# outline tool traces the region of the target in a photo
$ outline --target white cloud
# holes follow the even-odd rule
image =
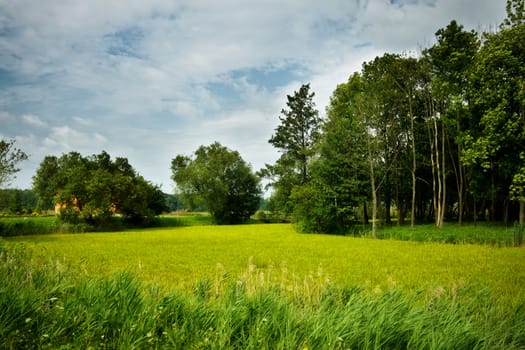
[[[46,125],[38,116],[29,114],[27,115],[23,115],[22,118],[23,122],[27,124],[32,127],[42,128],[46,126]]]
[[[79,126],[88,127],[93,125],[93,123],[90,119],[84,118],[77,116],[72,117],[72,119],[75,123],[79,125]]]
[[[128,157],[132,165],[147,178],[170,189],[169,159],[180,153],[190,154],[199,145],[217,141],[240,152],[242,156],[256,168],[274,161],[278,154],[267,142],[278,122],[277,117],[286,103],[286,96],[299,88],[302,83],[310,82],[318,108],[323,114],[333,90],[366,61],[385,52],[416,50],[433,42],[434,32],[455,18],[468,29],[499,24],[505,13],[503,2],[470,0],[329,0],[321,2],[312,0],[271,0],[252,2],[237,0],[215,1],[193,0],[133,0],[49,1],[35,2],[30,0],[0,1],[0,118],[3,136],[20,138],[35,157],[75,150],[85,154],[99,153],[104,148],[113,155]],[[272,70],[274,81],[260,81],[268,78]]]
[[[45,145],[51,148],[57,148],[65,153],[76,150],[91,150],[94,152],[104,146],[107,140],[103,135],[97,132],[92,133],[90,132],[82,132],[72,128],[69,126],[56,126],[58,127],[53,127],[50,133],[45,139]]]

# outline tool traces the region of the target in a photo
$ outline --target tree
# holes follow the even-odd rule
[[[32,190],[10,189],[0,189],[0,212],[4,212],[12,214],[30,214],[34,211],[37,206],[37,200],[36,196]]]
[[[7,183],[14,175],[16,173],[20,170],[16,165],[20,162],[28,159],[27,154],[15,147],[15,140],[7,140],[0,139],[0,187]]]
[[[234,224],[243,222],[248,219],[257,209],[260,201],[261,191],[259,180],[252,172],[250,166],[246,164],[237,151],[230,150],[216,142],[208,146],[200,146],[194,153],[193,157],[178,155],[171,161],[172,176],[183,199],[191,209],[202,204],[207,206],[214,221],[219,224]]]
[[[294,216],[300,231],[345,234],[352,230],[357,221],[357,208],[363,202],[363,220],[366,220],[366,203],[368,192],[368,185],[366,167],[366,151],[362,141],[363,130],[356,109],[356,97],[361,91],[361,77],[357,74],[353,74],[347,83],[341,84],[335,90],[331,98],[330,105],[327,110],[328,118],[323,127],[323,131],[318,148],[318,157],[311,165],[311,182],[305,186],[297,186],[292,193],[292,198],[294,202]]]
[[[287,214],[293,209],[289,200],[293,187],[305,185],[310,181],[310,175],[308,169],[308,164],[315,152],[314,146],[319,139],[321,124],[321,120],[313,102],[314,92],[310,92],[310,84],[303,84],[300,89],[291,96],[287,94],[287,103],[288,109],[282,109],[279,119],[281,123],[275,130],[275,134],[269,139],[270,143],[282,153],[275,165],[266,165],[266,168],[260,170],[259,175],[270,179],[270,184],[274,189],[275,196],[278,200],[280,208]]]
[[[446,199],[446,163],[447,155],[445,151],[449,138],[452,138],[455,148],[449,147],[450,161],[455,176],[458,199],[458,223],[462,222],[464,208],[464,196],[467,183],[465,164],[463,160],[465,128],[469,121],[469,100],[467,94],[469,75],[480,44],[475,31],[466,31],[454,20],[445,28],[439,29],[436,33],[437,43],[423,52],[425,63],[429,73],[428,84],[429,91],[428,108],[428,115],[433,165],[434,181],[438,184],[434,202],[436,210],[436,226],[442,226],[444,220]]]
[[[520,217],[525,217],[525,205],[518,189],[525,160],[521,156],[525,142],[525,43],[522,39],[525,35],[525,23],[519,22],[509,27],[504,27],[498,32],[486,35],[486,39],[476,59],[470,81],[470,86],[474,108],[473,123],[477,127],[470,129],[465,138],[465,163],[479,168],[488,183],[491,203],[491,219],[507,220],[509,199],[520,200]],[[515,23],[511,16],[509,23]]]
[[[507,17],[504,21],[500,28],[503,28],[523,24],[525,23],[525,0],[508,0],[506,6]]]
[[[138,223],[146,218],[160,214],[166,207],[162,205],[164,196],[158,187],[153,185],[137,174],[125,158],[117,158],[114,162],[104,150],[101,154],[84,157],[77,152],[71,152],[60,157],[52,156],[45,157],[33,179],[33,187],[43,205],[53,202],[61,220],[68,222],[83,222],[95,225],[101,225],[107,223],[117,213],[121,214],[127,221]]]
[[[383,196],[382,201],[385,205],[385,223],[391,223],[390,212],[391,202],[396,204],[398,215],[398,225],[404,222],[409,203],[411,203],[411,226],[415,221],[415,207],[417,183],[418,157],[416,147],[419,129],[418,125],[421,118],[417,117],[417,108],[420,97],[420,88],[422,81],[421,67],[420,63],[416,58],[394,54],[384,54],[384,55],[364,64],[362,72],[363,78],[363,104],[361,108],[368,130],[366,134],[367,140],[372,147],[369,154],[377,159],[372,162],[381,165],[369,170],[378,176],[378,194]],[[410,177],[406,176],[407,169],[410,173]]]

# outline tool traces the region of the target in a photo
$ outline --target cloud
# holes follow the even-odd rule
[[[286,103],[286,96],[299,88],[302,83],[310,82],[318,108],[323,116],[333,90],[366,61],[386,52],[415,51],[432,43],[436,30],[447,25],[454,17],[468,29],[499,24],[504,16],[504,4],[497,1],[457,0],[329,0],[322,2],[311,0],[222,1],[184,0],[70,1],[50,0],[43,2],[19,1],[0,1],[0,106],[1,136],[20,139],[20,146],[37,159],[23,170],[19,184],[24,187],[42,156],[74,150],[88,155],[106,150],[113,156],[128,157],[132,165],[148,179],[170,188],[169,161],[178,153],[190,154],[200,145],[218,141],[237,151],[256,168],[275,160],[279,155],[267,142],[278,122],[278,115]]]
[[[103,135],[97,132],[83,132],[67,126],[52,127],[50,134],[44,139],[44,145],[45,145],[51,148],[60,148],[63,152],[67,152],[79,149],[98,149],[104,146],[107,140]]]
[[[23,115],[22,118],[23,122],[32,127],[41,128],[46,127],[46,123],[43,122],[38,116],[29,114],[30,115]]]

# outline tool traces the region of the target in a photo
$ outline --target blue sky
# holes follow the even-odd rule
[[[267,1],[141,0],[80,0],[62,1],[0,0],[0,138],[16,140],[16,145],[30,155],[30,159],[20,164],[22,169],[10,187],[31,188],[31,178],[45,156],[77,151],[87,156],[105,150],[113,157],[126,157],[139,173],[168,192],[173,192],[174,185],[170,179],[170,162],[178,154],[191,154],[197,147],[217,141],[238,152],[256,170],[277,159],[280,154],[267,142],[278,124],[279,113],[285,106],[287,96],[309,81],[322,117],[333,90],[365,62],[385,53],[417,53],[433,44],[435,32],[455,19],[466,28],[480,31],[495,29],[505,16],[505,1],[485,0],[271,0]]]

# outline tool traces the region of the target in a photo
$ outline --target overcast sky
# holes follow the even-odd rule
[[[242,0],[209,1],[199,0],[70,0],[0,0],[0,138],[16,140],[16,145],[30,155],[10,187],[31,188],[31,178],[45,156],[77,151],[86,156],[106,150],[112,157],[125,157],[139,173],[168,192],[174,192],[170,169],[171,159],[178,154],[191,154],[197,147],[217,141],[231,149],[237,150],[255,171],[276,160],[280,154],[267,142],[277,125],[280,112],[286,105],[286,95],[298,90],[301,84],[310,82],[318,109],[323,117],[332,92],[365,62],[385,53],[417,53],[434,43],[434,33],[455,19],[467,29],[480,31],[494,29],[506,17],[504,0]]]

